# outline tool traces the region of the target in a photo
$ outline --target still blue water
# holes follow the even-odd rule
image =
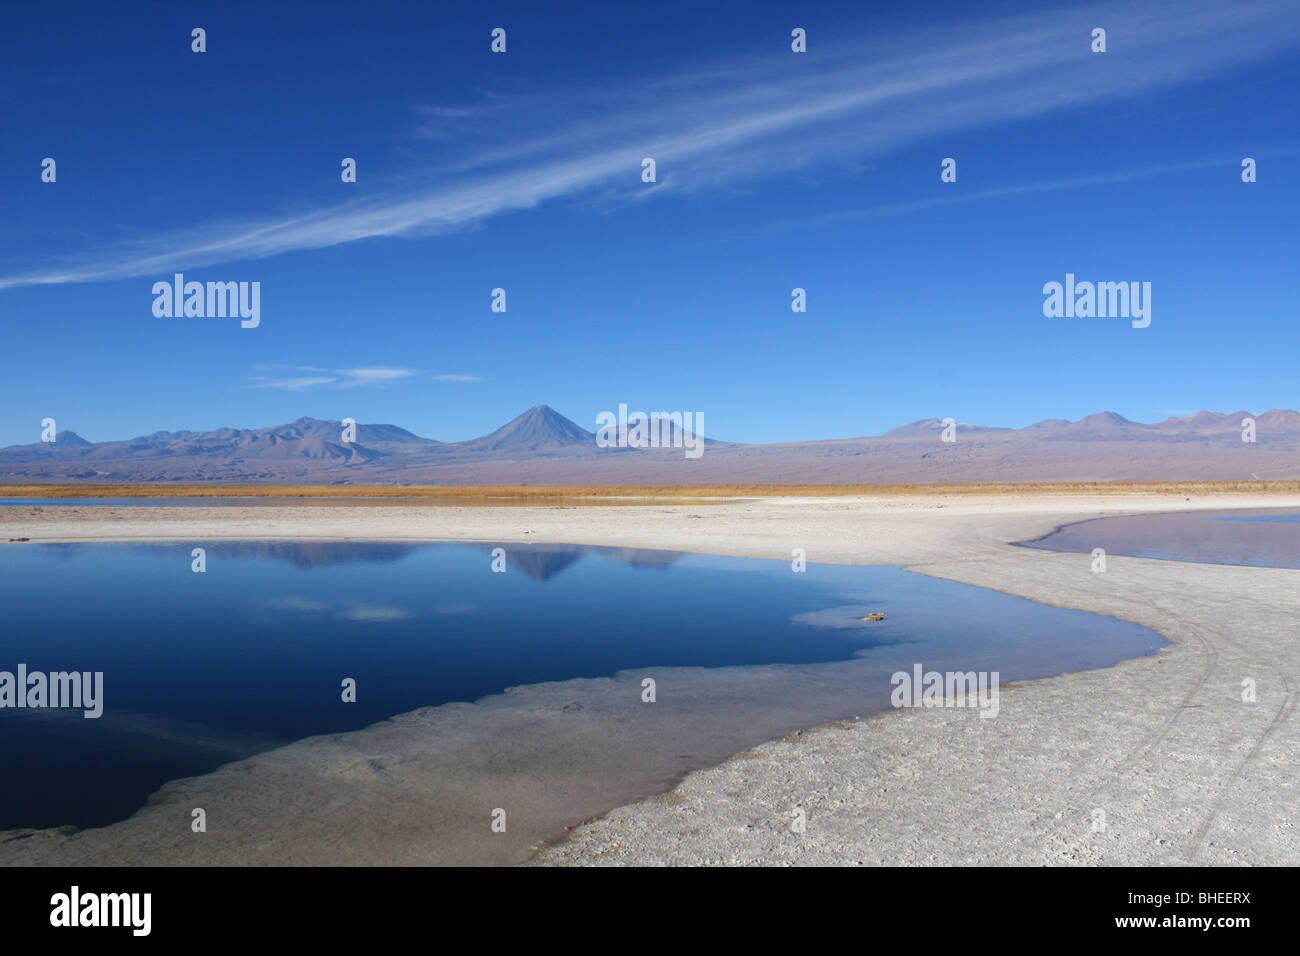
[[[336,542],[230,542],[206,544],[206,572],[192,572],[191,544],[23,544],[0,547],[0,594],[5,612],[0,639],[0,671],[104,671],[104,716],[91,720],[74,711],[0,709],[0,761],[7,783],[0,791],[0,828],[100,825],[130,816],[159,785],[307,736],[352,730],[419,707],[473,700],[518,684],[607,676],[628,668],[821,663],[871,657],[880,675],[833,718],[887,708],[888,674],[919,662],[942,669],[998,670],[1004,681],[1100,666],[1154,651],[1167,642],[1137,625],[880,566],[854,567],[815,565],[795,574],[788,562],[732,559],[658,551],[545,545],[506,545],[506,572],[492,572],[491,544]],[[357,680],[357,702],[341,702],[342,679]],[[875,609],[889,614],[871,625],[859,619]]]
[[[1190,562],[1263,567],[1300,568],[1300,514],[1292,510],[1271,509],[1250,512],[1206,511],[1149,514],[1092,519],[1067,525],[1037,540],[1021,543],[1026,546],[1051,551],[1090,554],[1093,549],[1102,548],[1109,554]]]

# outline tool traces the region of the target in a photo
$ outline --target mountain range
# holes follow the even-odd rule
[[[945,420],[922,419],[873,437],[753,445],[707,439],[702,457],[688,459],[681,448],[601,448],[594,434],[547,406],[537,405],[488,435],[467,441],[439,442],[391,424],[356,424],[354,440],[345,443],[340,422],[306,418],[271,428],[162,432],[121,441],[90,442],[70,430],[58,433],[54,442],[0,447],[0,482],[207,482],[358,484],[613,484],[960,482],[1156,480],[1275,480],[1300,478],[1300,412],[1274,409],[1260,414],[1199,412],[1154,423],[1137,423],[1110,411],[1072,421],[1051,418],[1019,429],[956,423],[954,441],[944,441]],[[1243,419],[1255,420],[1255,442],[1243,442]]]

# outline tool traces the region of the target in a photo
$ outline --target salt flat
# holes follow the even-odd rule
[[[747,695],[792,693],[820,675],[796,668],[681,669],[669,676],[684,705],[655,721],[630,718],[623,700],[635,675],[519,687],[480,702],[423,709],[353,733],[310,738],[166,787],[130,820],[90,831],[14,831],[0,836],[0,863],[597,863],[1140,864],[1297,864],[1300,740],[1295,700],[1300,654],[1293,627],[1300,609],[1300,571],[1187,564],[1110,556],[1105,574],[1092,574],[1090,557],[1011,547],[1067,522],[1108,514],[1224,507],[1300,507],[1298,496],[1111,496],[917,495],[884,498],[762,499],[713,505],[482,508],[478,507],[0,509],[0,538],[40,541],[270,539],[539,541],[665,549],[788,560],[796,547],[813,563],[886,563],[1047,603],[1116,616],[1151,627],[1176,643],[1157,654],[1107,668],[1003,687],[999,717],[983,721],[970,709],[909,710],[808,730],[754,748],[678,782],[658,777],[654,757],[679,728],[722,706],[743,710]],[[565,771],[576,753],[623,768],[638,761],[637,789],[662,795],[608,811],[595,784]],[[535,809],[527,827],[487,834],[486,812],[528,795]],[[208,809],[209,833],[190,834],[189,810]],[[795,807],[807,813],[806,833],[790,830]],[[452,804],[484,807],[484,816],[449,811]],[[1242,681],[1255,681],[1257,700],[1242,701]],[[559,842],[574,817],[595,817]],[[555,844],[530,857],[538,832]]]

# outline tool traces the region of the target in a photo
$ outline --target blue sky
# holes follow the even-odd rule
[[[1169,4],[480,4],[123,4],[30,5],[9,11],[0,46],[1,151],[0,316],[7,352],[0,384],[0,444],[36,442],[44,416],[95,441],[167,429],[266,426],[306,416],[395,423],[443,441],[478,436],[535,403],[548,403],[590,429],[606,408],[702,411],[708,435],[750,442],[870,435],[925,416],[1010,427],[1109,409],[1144,422],[1194,411],[1296,407],[1300,124],[1300,9],[1291,1]],[[179,271],[191,280],[261,282],[261,323],[153,316],[152,284]],[[1152,321],[1044,318],[1042,285],[1070,272],[1082,280],[1151,282]],[[341,158],[357,159],[358,183],[340,182]],[[1241,183],[1240,161],[1256,158],[1259,182]],[[940,182],[942,158],[957,158],[957,183]],[[190,30],[207,29],[207,53],[190,52]],[[507,53],[489,51],[492,28],[507,29]],[[807,30],[808,53],[790,52],[792,28]],[[1093,27],[1107,29],[1107,53],[1089,51]],[[792,288],[807,289],[807,313],[790,312]],[[641,182],[642,157],[656,158],[658,182]],[[57,160],[57,183],[40,182],[42,158]],[[494,287],[507,289],[507,312],[489,310]]]

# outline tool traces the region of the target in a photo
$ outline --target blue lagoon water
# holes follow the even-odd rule
[[[1145,627],[884,567],[811,566],[794,574],[789,563],[615,548],[506,544],[506,572],[492,572],[492,544],[333,542],[231,542],[206,544],[206,573],[193,573],[190,543],[108,544],[16,544],[0,547],[0,594],[4,608],[0,670],[104,672],[104,715],[86,720],[79,711],[0,709],[0,761],[9,784],[0,790],[0,828],[107,825],[134,813],[160,785],[308,736],[353,730],[417,708],[478,699],[516,685],[610,676],[631,668],[816,667],[847,661],[868,662],[870,674],[857,683],[795,702],[754,695],[752,716],[780,707],[788,729],[887,709],[891,672],[913,668],[997,670],[1005,681],[1102,666],[1157,650],[1167,642]],[[735,752],[757,743],[749,720],[709,731]],[[357,680],[357,702],[341,702],[341,681]],[[876,609],[889,615],[875,624],[860,619]],[[692,742],[680,742],[684,761]]]
[[[1046,536],[1023,544],[1028,547],[1059,552],[1088,553],[1100,547],[1110,554],[1191,562],[1263,567],[1300,568],[1300,513],[1285,509],[1262,509],[1251,511],[1229,511],[1223,510],[1149,514],[1092,519],[1067,525]]]

